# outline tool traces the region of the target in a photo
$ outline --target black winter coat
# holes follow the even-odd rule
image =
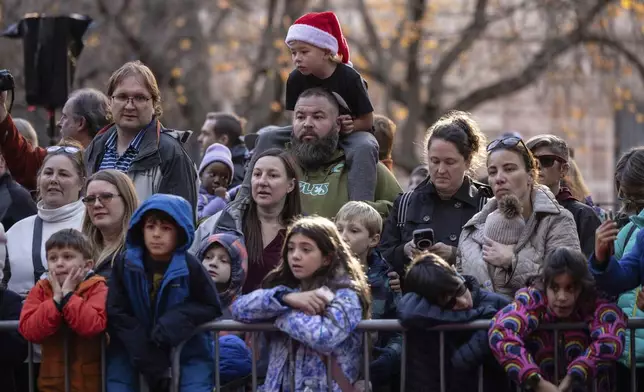
[[[491,188],[466,177],[461,187],[451,199],[447,200],[441,199],[429,178],[422,182],[415,190],[401,194],[394,202],[393,207],[385,223],[379,248],[383,256],[399,275],[404,276],[404,271],[410,260],[404,255],[404,245],[413,239],[413,231],[417,229],[433,228],[435,243],[441,242],[452,247],[457,247],[462,228],[486,203],[492,195]]]
[[[399,318],[404,327],[408,328],[407,341],[406,391],[415,392],[429,392],[440,391],[440,348],[439,333],[427,331],[427,328],[448,324],[461,324],[482,319],[491,319],[496,313],[510,302],[507,298],[498,294],[482,289],[473,277],[465,276],[466,284],[472,296],[473,306],[471,310],[458,311],[446,310],[430,303],[424,298],[414,293],[408,293],[404,295],[398,307]],[[502,392],[508,390],[509,385],[505,373],[492,356],[488,343],[487,330],[445,332],[445,362],[446,390],[456,392],[478,390],[478,367],[483,364],[484,374],[484,392]]]
[[[595,245],[595,232],[601,224],[601,221],[593,208],[575,199],[567,188],[561,188],[560,192],[557,194],[556,198],[560,205],[572,213],[576,224],[581,249],[585,256],[588,257],[593,254]]]
[[[0,380],[2,384],[1,390],[4,392],[13,392],[18,390],[14,373],[16,369],[22,365],[26,358],[28,345],[26,340],[18,333],[17,329],[10,331],[0,331]],[[0,321],[18,321],[19,319],[22,307],[22,299],[17,293],[8,290],[0,289]]]
[[[0,222],[3,226],[6,232],[16,223],[21,220],[37,213],[37,207],[28,191],[12,179],[10,174],[7,172],[0,176]]]

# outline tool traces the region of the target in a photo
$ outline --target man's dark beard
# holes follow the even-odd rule
[[[291,142],[291,151],[301,165],[307,169],[315,169],[327,164],[334,154],[335,154],[338,147],[339,137],[339,131],[330,131],[332,132],[328,135],[315,141],[303,142],[293,135]]]

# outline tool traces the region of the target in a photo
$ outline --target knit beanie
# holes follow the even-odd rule
[[[520,202],[516,196],[512,195],[508,195],[501,198],[498,203],[497,209],[488,215],[485,222],[484,233],[486,237],[496,242],[507,245],[516,245],[522,232],[525,226],[525,222],[522,215],[522,208]]]
[[[214,143],[208,147],[206,151],[199,167],[199,177],[205,168],[209,165],[214,162],[220,162],[226,165],[230,169],[231,173],[231,179],[234,174],[234,166],[232,160],[232,155],[229,149],[224,145],[218,143]]]

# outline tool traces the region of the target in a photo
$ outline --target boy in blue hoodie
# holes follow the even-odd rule
[[[241,293],[248,267],[248,254],[242,239],[234,234],[226,233],[219,233],[207,237],[203,242],[199,252],[198,257],[212,280],[216,285],[223,312],[222,319],[232,319],[229,307]],[[248,376],[252,370],[251,352],[242,339],[234,334],[222,331],[219,336],[220,352],[220,384],[225,385],[230,382]]]
[[[215,286],[198,260],[186,252],[194,237],[193,213],[190,204],[181,197],[156,193],[140,205],[132,217],[127,235],[124,255],[115,261],[109,287],[107,304],[108,316],[108,329],[111,340],[108,348],[107,387],[111,392],[148,390],[152,392],[162,392],[169,391],[171,381],[179,383],[181,391],[198,392],[211,392],[213,388],[213,376],[214,362],[212,333],[206,332],[193,335],[198,326],[221,316],[221,310]],[[181,380],[170,380],[170,354],[172,349],[189,337],[181,353]]]
[[[396,319],[396,308],[400,299],[400,294],[393,291],[390,287],[388,273],[393,269],[375,249],[380,241],[380,235],[383,223],[382,218],[375,208],[364,202],[350,201],[339,210],[335,218],[335,223],[343,239],[350,247],[352,251],[359,259],[366,273],[372,296],[371,319]],[[372,358],[374,358],[370,365],[370,381],[375,388],[382,387],[386,389],[388,384],[398,384],[394,379],[399,375],[400,359],[402,348],[402,335],[398,333],[385,333],[381,332],[375,336]]]

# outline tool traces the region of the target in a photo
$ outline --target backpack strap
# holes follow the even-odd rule
[[[637,227],[636,226],[635,224],[632,224],[632,226],[629,230],[628,232],[623,246],[626,247],[629,242],[629,241]]]
[[[402,194],[400,198],[400,202],[398,207],[397,226],[401,227],[405,226],[407,213],[410,202],[411,196],[413,194],[413,190]]]
[[[34,273],[34,283],[37,283],[42,275],[47,272],[43,265],[41,255],[42,240],[43,224],[43,220],[37,215],[36,215],[33,232],[32,249],[32,258]]]

